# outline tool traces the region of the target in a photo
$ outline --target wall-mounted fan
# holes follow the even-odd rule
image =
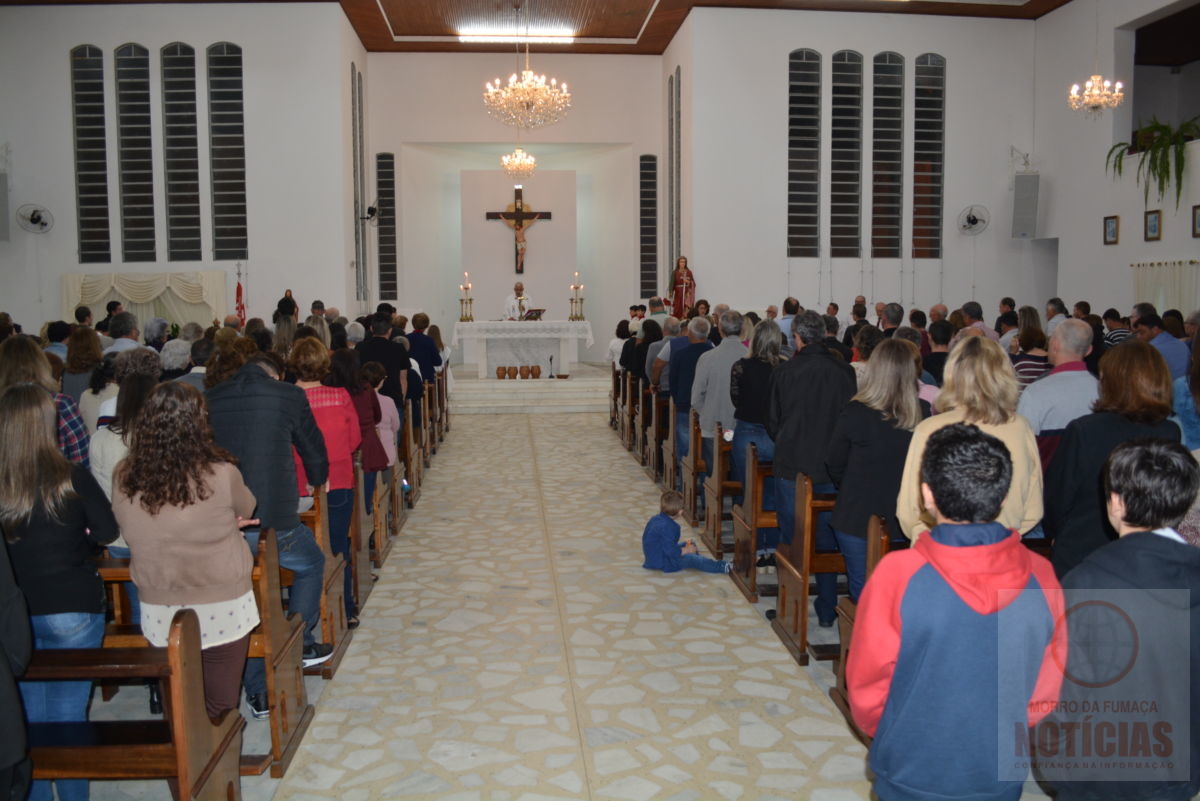
[[[21,228],[32,233],[45,233],[51,230],[54,224],[53,215],[45,207],[35,204],[26,204],[19,207],[16,213],[17,221]]]
[[[958,217],[958,229],[965,235],[977,235],[986,229],[990,221],[990,213],[986,207],[979,205],[972,205],[963,210]]]

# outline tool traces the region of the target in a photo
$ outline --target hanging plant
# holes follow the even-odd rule
[[[1174,183],[1177,211],[1181,199],[1186,159],[1186,148],[1189,141],[1200,138],[1200,115],[1182,123],[1176,128],[1153,117],[1150,123],[1135,131],[1132,143],[1124,142],[1115,144],[1108,152],[1106,159],[1106,171],[1110,171],[1117,177],[1122,176],[1126,156],[1135,154],[1139,157],[1136,174],[1138,184],[1143,186],[1146,204],[1153,184],[1160,202]]]

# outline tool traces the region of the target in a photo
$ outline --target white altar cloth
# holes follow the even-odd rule
[[[590,323],[586,321],[492,321],[488,322],[456,322],[451,345],[457,345],[462,339],[464,364],[476,364],[479,378],[494,376],[496,367],[541,365],[543,377],[550,375],[550,358],[553,357],[553,373],[568,373],[577,359],[578,341],[582,339],[588,347],[594,344]]]

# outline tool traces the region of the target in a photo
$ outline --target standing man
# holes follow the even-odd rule
[[[799,301],[793,297],[787,297],[783,303],[783,314],[777,321],[780,328],[783,340],[780,354],[782,358],[787,359],[793,355],[794,351],[791,333],[793,320],[800,311]]]
[[[1047,337],[1050,337],[1057,326],[1067,319],[1066,308],[1065,304],[1061,298],[1053,297],[1046,302],[1045,313],[1046,318],[1045,333]]]
[[[702,442],[702,455],[707,466],[712,464],[715,431],[718,424],[726,430],[732,431],[735,421],[735,411],[730,392],[732,366],[747,354],[747,348],[740,341],[743,318],[738,311],[724,311],[719,318],[719,345],[714,349],[702,354],[697,362],[691,397],[691,406],[699,411]]]
[[[775,444],[774,470],[776,481],[777,514],[782,542],[791,547],[795,534],[796,477],[800,473],[808,474],[816,493],[836,492],[826,466],[829,438],[844,407],[856,391],[856,377],[852,367],[833,354],[824,343],[825,323],[817,312],[807,311],[794,318],[791,333],[796,355],[775,369],[770,378],[767,430]],[[816,575],[818,594],[815,604],[819,625],[831,628],[836,618],[836,574],[821,573]],[[818,517],[816,539],[818,549],[838,550],[828,512]]]
[[[881,317],[881,329],[885,338],[891,338],[903,322],[904,316],[904,309],[899,303],[891,302],[883,305]]]
[[[254,516],[260,520],[262,529],[247,529],[245,533],[252,552],[256,552],[261,530],[273,529],[277,541],[280,567],[290,569],[294,575],[288,606],[304,620],[303,659],[305,667],[329,660],[333,646],[316,641],[325,557],[312,531],[300,522],[298,510],[299,497],[293,450],[299,455],[308,480],[316,487],[327,483],[328,461],[323,436],[315,421],[304,390],[282,381],[269,354],[257,353],[231,378],[207,391],[210,422],[216,444],[234,454],[246,484],[259,503]],[[252,715],[259,719],[269,716],[265,671],[260,658],[247,661],[244,683]]]
[[[697,364],[701,356],[713,348],[708,340],[711,324],[706,317],[696,316],[687,325],[688,344],[672,351],[669,364],[670,376],[670,393],[675,402],[676,415],[674,422],[675,427],[677,460],[681,464],[690,447],[689,413],[691,409],[692,391]]]
[[[998,335],[1002,334],[1001,325],[1001,321],[1006,313],[1012,312],[1014,315],[1016,312],[1015,300],[1011,297],[1006,296],[999,301],[998,308],[999,314],[994,329]]]
[[[929,310],[929,321],[930,325],[937,321],[947,319],[949,313],[947,307],[943,304],[939,303],[932,306]]]
[[[962,305],[961,309],[966,325],[963,330],[957,333],[952,343],[952,347],[963,338],[966,330],[972,328],[978,329],[980,334],[994,341],[999,341],[999,336],[993,328],[986,325],[983,320],[983,313],[981,305],[974,301],[968,301]]]
[[[122,311],[114,315],[109,322],[108,331],[114,342],[103,353],[119,353],[140,347],[138,341],[139,331],[137,317],[131,313]]]
[[[662,325],[668,317],[664,302],[660,296],[654,296],[648,299],[648,317]]]
[[[531,306],[530,298],[526,295],[523,283],[519,281],[514,284],[513,293],[507,298],[506,305],[506,319],[511,320],[522,320]]]
[[[772,304],[767,306],[765,310],[765,315],[766,319],[776,320],[778,316],[778,307]]]
[[[1104,336],[1104,345],[1106,350],[1127,340],[1134,335],[1131,328],[1115,308],[1108,308],[1103,315],[1103,322],[1106,329]]]
[[[1139,339],[1155,347],[1164,358],[1174,381],[1187,375],[1191,355],[1187,345],[1165,330],[1162,319],[1156,314],[1146,314],[1139,317],[1134,326],[1134,335]]]
[[[1091,412],[1098,395],[1098,381],[1087,369],[1084,360],[1092,349],[1093,332],[1090,326],[1081,320],[1072,319],[1063,322],[1049,339],[1048,359],[1054,369],[1026,387],[1021,393],[1017,410],[1029,423],[1036,437],[1043,470],[1048,466],[1070,422]]]
[[[106,317],[95,326],[97,331],[103,333],[109,333],[109,328],[112,318],[124,311],[121,301],[109,301],[106,305]]]
[[[865,303],[857,302],[852,306],[852,323],[846,330],[842,339],[842,344],[847,348],[854,348],[854,336],[864,327],[870,325],[866,319],[867,311]]]
[[[391,340],[392,322],[390,315],[386,312],[378,312],[371,319],[371,336],[358,344],[355,350],[359,355],[360,365],[374,360],[384,366],[387,375],[380,391],[395,402],[398,410],[404,409],[405,398],[408,386],[407,377],[410,365],[408,349],[403,345]]]

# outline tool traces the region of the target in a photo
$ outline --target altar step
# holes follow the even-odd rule
[[[602,369],[594,365],[576,364],[570,377],[566,379],[514,379],[476,378],[474,368],[463,369],[456,366],[454,387],[449,397],[451,414],[535,414],[608,412],[611,384],[606,364]]]

